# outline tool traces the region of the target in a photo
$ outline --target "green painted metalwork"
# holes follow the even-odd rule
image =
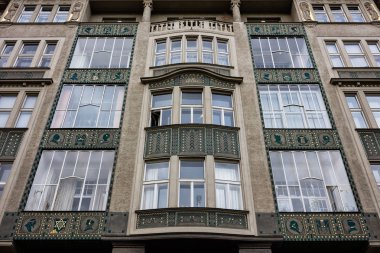
[[[359,213],[279,213],[280,228],[285,240],[294,241],[333,241],[368,240],[369,237],[365,220],[363,215]]]
[[[144,210],[136,210],[137,218],[136,229],[164,227],[217,227],[241,229],[248,229],[248,222],[247,217],[248,211],[219,209],[213,208],[164,208],[166,209]]]
[[[366,152],[366,154],[369,160],[380,160],[380,129],[357,129],[360,138]]]
[[[70,83],[74,84],[78,83],[85,84],[126,84],[129,79],[130,70],[124,69],[69,69],[65,71],[62,82],[65,83]]]
[[[119,129],[54,129],[46,131],[42,141],[41,148],[46,149],[113,149],[117,148],[120,135]]]
[[[181,125],[173,125],[158,127],[146,128],[146,133],[145,152],[144,157],[147,159],[162,157],[169,157],[173,155],[190,156],[200,156],[213,155],[217,157],[236,159],[240,159],[240,153],[238,135],[239,128],[226,127],[214,125],[200,124]]]
[[[0,159],[15,159],[17,152],[22,140],[22,138],[27,129],[22,128],[18,128],[14,129],[12,128],[10,129],[0,129]]]
[[[336,130],[332,130],[326,129],[327,130],[313,129],[264,129],[264,133],[266,145],[270,150],[275,150],[277,149],[284,150],[288,149],[293,150],[302,150],[309,149],[316,150],[339,149],[341,148],[341,144]]]
[[[103,231],[105,212],[22,212],[19,216],[14,237],[15,240],[46,239],[74,239],[84,240],[82,239],[91,240],[100,239]]]
[[[302,36],[306,34],[304,28],[302,24],[292,23],[277,23],[273,24],[247,24],[248,34],[250,36],[261,36],[265,35],[270,36]]]
[[[258,83],[266,84],[267,83],[272,83],[276,84],[283,83],[315,83],[320,81],[320,79],[317,71],[313,69],[255,69],[255,78]]]
[[[86,24],[84,23],[79,27],[78,32],[78,36],[131,36],[135,35],[137,31],[137,24],[131,24],[133,23],[127,24],[128,23],[118,24]]]

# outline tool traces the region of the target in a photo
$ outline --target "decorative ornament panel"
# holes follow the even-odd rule
[[[247,24],[248,34],[251,36],[262,35],[275,36],[273,35],[280,36],[299,36],[306,35],[306,33],[302,24],[284,24],[276,23],[274,24]]]
[[[369,236],[365,220],[362,214],[356,213],[279,213],[280,228],[285,240],[290,241],[347,241],[368,240]]]
[[[0,159],[15,159],[20,143],[21,145],[22,138],[24,134],[27,129],[18,128],[16,129],[1,129],[0,132]]]
[[[313,69],[281,69],[275,68],[277,69],[255,69],[255,78],[258,83],[273,83],[277,84],[288,83],[317,83],[320,81],[319,76],[317,71]]]
[[[63,83],[76,83],[95,84],[99,83],[100,84],[116,84],[120,83],[121,84],[125,84],[128,82],[129,76],[130,71],[125,69],[90,69],[92,70],[86,69],[70,69],[65,71],[63,78]]]
[[[362,130],[364,129],[357,129],[358,132],[362,143],[366,152],[367,156],[369,160],[380,160],[380,130],[378,129]]]
[[[78,34],[80,36],[128,36],[135,35],[137,30],[137,24],[106,24],[102,23],[104,24],[83,24],[79,27]]]

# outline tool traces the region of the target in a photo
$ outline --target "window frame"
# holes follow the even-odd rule
[[[50,18],[53,12],[54,5],[41,5],[39,9],[38,13],[34,21],[36,23],[46,23],[50,21]],[[41,20],[40,19],[41,17],[45,18]],[[47,11],[43,9],[48,9],[48,11]]]
[[[194,90],[182,89],[180,93],[181,93],[180,100],[180,124],[203,124],[204,122],[204,115],[205,111],[204,104],[204,94],[203,90]],[[183,104],[183,94],[185,93],[196,93],[196,94],[200,93],[201,97],[201,104]],[[201,112],[202,118],[202,122],[198,123],[199,122],[194,122],[194,110],[197,110],[195,109],[200,109],[202,113]],[[183,122],[183,109],[190,109],[190,122],[184,123]]]
[[[340,67],[346,67],[346,64],[342,56],[342,53],[337,42],[338,41],[325,41],[324,45],[325,47],[325,51],[327,52],[330,63],[333,68]],[[334,57],[339,57],[340,61],[342,64],[342,66],[334,66],[334,61],[331,59]],[[337,53],[333,53],[329,52],[328,47],[330,45],[330,46],[333,45],[336,49]]]
[[[354,40],[342,40],[343,46],[344,49],[347,56],[348,62],[350,67],[362,67],[360,68],[366,67],[370,67],[370,63],[363,46],[362,41]],[[365,60],[366,64],[366,66],[354,66],[351,56],[352,57],[354,58],[361,57]],[[357,45],[360,49],[361,53],[354,53],[348,52],[346,45]]]
[[[217,125],[219,125],[220,124],[215,124],[214,119],[214,110],[219,111],[221,111],[221,123],[220,125],[223,126],[235,127],[236,123],[234,122],[236,121],[235,116],[234,96],[233,92],[229,93],[225,91],[221,91],[212,89],[211,92],[211,112],[212,118],[211,120],[212,124]],[[229,96],[231,100],[231,108],[218,106],[214,106],[213,103],[214,100],[213,97],[214,94],[219,95]],[[227,125],[225,121],[225,113],[227,112],[232,112],[232,125]]]
[[[22,10],[18,17],[17,22],[18,23],[30,23],[34,22],[35,17],[34,16],[37,9],[37,5],[24,5]],[[23,21],[21,20],[25,18],[25,16],[29,16],[29,20],[27,21]],[[32,8],[33,6],[33,10],[27,11],[25,10],[28,8]],[[27,14],[29,15],[26,15]]]
[[[7,184],[7,180],[8,180],[10,175],[12,172],[13,162],[6,162],[0,161],[0,201],[1,199],[3,194],[6,186]],[[9,173],[7,174],[5,174],[5,178],[2,178],[4,174],[5,170],[9,170]],[[8,167],[5,167],[6,166]]]
[[[330,18],[326,9],[326,6],[323,4],[313,4],[312,7],[314,14],[314,16],[317,22],[323,23],[327,23],[331,22],[330,19]],[[318,17],[317,19],[318,14],[320,15],[324,15],[326,17],[326,21],[322,21],[318,20]],[[316,8],[323,8],[323,11],[316,11]]]
[[[53,21],[51,22],[56,23],[63,23],[68,21],[68,18],[70,14],[71,5],[58,5],[56,12],[54,14]],[[61,20],[56,17],[64,16],[62,15],[65,14],[66,16],[65,20],[59,21]],[[68,8],[67,13],[59,10],[61,9],[59,8]]]
[[[173,124],[173,106],[174,108],[173,101],[173,91],[171,90],[164,92],[164,91],[151,94],[150,111],[150,116],[149,125],[150,127],[161,126],[169,125]],[[153,107],[153,104],[154,96],[165,95],[167,94],[170,94],[171,98],[171,104],[166,106],[157,107]],[[163,114],[162,112],[166,110],[170,110],[170,123],[168,124],[162,124]],[[158,124],[153,126],[152,124],[153,124],[152,120],[153,112],[157,112],[158,110],[160,113],[159,120]]]

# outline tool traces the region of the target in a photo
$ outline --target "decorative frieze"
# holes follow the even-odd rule
[[[300,129],[265,129],[264,133],[266,145],[268,149],[289,149],[294,150],[298,149],[302,150],[307,149],[311,149],[315,150],[318,149],[341,149],[341,143],[338,134],[336,130],[324,129],[306,129],[308,130]]]
[[[277,84],[286,83],[317,83],[320,81],[319,76],[317,70],[313,69],[255,69],[255,78],[258,83],[273,83]]]
[[[276,35],[281,36],[287,36],[285,35],[294,36],[299,36],[306,35],[306,33],[302,24],[286,24],[276,23],[274,24],[247,24],[248,33],[250,36],[254,36],[258,35],[260,36],[265,35],[272,36]]]
[[[82,24],[79,28],[78,32],[78,36],[131,36],[136,34],[137,28],[137,24],[128,24],[124,23],[122,24],[106,24],[102,23],[104,24]]]
[[[119,129],[52,129],[47,131],[46,130],[42,141],[41,148],[46,149],[113,149],[117,148],[119,139],[120,132]]]
[[[139,229],[147,228],[170,227],[217,227],[239,229],[248,229],[247,215],[249,211],[233,210],[229,210],[210,208],[170,208],[166,209],[142,210],[136,210],[137,220],[136,228]]]
[[[111,84],[115,83],[126,84],[129,78],[130,71],[125,69],[69,69],[65,71],[62,82],[67,83],[83,83],[90,84],[92,83]]]
[[[369,236],[363,215],[359,213],[280,213],[279,216],[280,228],[285,240],[292,241],[336,241],[359,240],[368,240]]]
[[[96,239],[100,239],[103,231],[105,212],[22,212],[18,218],[15,232],[14,239],[18,240],[27,239],[63,239],[67,240],[78,239],[83,239],[87,240]]]
[[[340,78],[344,78],[359,79],[376,78],[380,78],[380,71],[376,70],[370,71],[361,71],[353,70],[353,69],[349,71],[343,70],[338,70],[338,74]]]
[[[366,152],[367,156],[369,160],[380,160],[380,129],[357,129],[358,132],[362,143]]]
[[[197,124],[185,125],[174,125],[158,127],[146,128],[145,157],[147,159],[159,157],[169,157],[173,155],[190,156],[198,155],[197,156],[213,155],[216,157],[220,157],[236,159],[240,159],[240,152],[238,136],[238,128],[218,126],[216,125]]]
[[[192,20],[179,20],[163,22],[156,23],[152,23],[150,29],[150,33],[158,33],[170,31],[192,31],[196,30],[212,32],[219,32],[231,34],[234,32],[232,23],[228,23],[217,21],[204,20],[198,19]]]
[[[27,129],[20,128],[14,129],[4,129],[4,128],[0,130],[0,159],[15,159],[16,155],[24,134]]]

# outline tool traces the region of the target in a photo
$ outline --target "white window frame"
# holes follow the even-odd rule
[[[24,97],[21,108],[19,110],[18,116],[16,121],[15,123],[15,127],[18,128],[24,128],[28,127],[29,123],[31,118],[38,99],[38,94],[28,93]],[[26,125],[22,125],[20,126],[18,125],[20,121],[21,115],[24,113],[30,114],[29,115]],[[35,97],[35,101],[33,107],[25,107],[25,104],[27,100],[30,97]]]
[[[343,23],[348,22],[347,16],[342,5],[336,5],[332,4],[334,5],[330,5],[330,9],[332,16],[333,23],[334,22]],[[341,15],[343,16],[345,21],[336,21],[335,19],[335,15]],[[331,8],[338,8],[341,10],[334,10]]]
[[[57,42],[53,41],[54,42],[46,42],[46,44],[44,48],[43,52],[38,65],[40,67],[50,67],[51,65],[52,60],[54,56],[55,52],[57,48]],[[47,48],[51,45],[54,45],[54,49],[52,53],[46,53]],[[50,59],[48,66],[42,66],[42,63],[44,59]]]
[[[159,121],[157,126],[170,125],[172,124],[173,120],[173,94],[171,90],[170,92],[166,92],[160,93],[152,94],[151,99],[151,108],[150,112],[151,118],[150,116],[150,121],[149,125],[152,126],[152,116],[153,112],[159,111],[160,112],[160,116]],[[154,96],[160,95],[164,95],[166,94],[170,94],[171,96],[171,105],[159,107],[153,107],[153,102]],[[163,124],[162,119],[163,113],[161,113],[165,110],[170,110],[170,118],[171,122],[168,124]]]
[[[221,111],[221,125],[223,126],[227,126],[225,120],[225,112],[232,112],[232,125],[229,127],[233,127],[235,126],[235,122],[234,103],[234,98],[232,93],[221,92],[216,90],[213,90],[211,96],[211,103],[212,109],[211,114],[213,115],[214,110],[219,111]],[[213,105],[213,96],[214,94],[221,95],[230,96],[231,100],[231,108],[227,107],[224,107]],[[212,116],[212,124],[216,124],[214,122],[214,116]]]
[[[321,5],[315,4],[317,5],[312,5],[314,13],[316,20],[317,21],[322,23],[326,23],[330,22],[330,19],[325,6],[323,4]],[[317,15],[324,15],[326,17],[326,21],[324,21],[318,20]],[[323,10],[316,10],[316,8],[323,8]]]
[[[166,65],[167,63],[167,58],[166,53],[167,55],[167,50],[168,44],[166,40],[164,40],[160,39],[160,40],[155,41],[155,45],[154,58],[154,66],[159,66]],[[165,51],[163,52],[158,52],[158,44],[160,44],[163,43],[165,44]],[[164,56],[164,58],[165,62],[162,64],[157,64],[157,58]]]
[[[366,64],[366,66],[357,66],[360,67],[369,67],[370,65],[362,45],[361,41],[343,41],[343,44],[344,48],[349,60],[350,66],[354,67],[358,67],[353,65],[351,58],[352,57],[361,57],[365,60]],[[346,45],[358,45],[361,51],[361,53],[356,53],[348,52]]]
[[[326,51],[329,56],[329,58],[330,62],[333,67],[345,67],[345,64],[342,58],[341,53],[336,41],[325,41]],[[336,66],[334,65],[334,61],[331,59],[334,57],[339,57],[339,59],[342,64],[342,66]],[[337,53],[333,53],[328,50],[328,46],[334,46],[336,49]]]
[[[26,41],[24,42],[23,42],[21,47],[15,60],[14,63],[13,67],[18,68],[24,68],[33,67],[34,65],[35,60],[37,56],[38,50],[40,46],[40,41]],[[24,48],[27,45],[36,45],[36,49],[34,53],[32,54],[26,54],[22,52]],[[18,60],[22,58],[27,59],[31,59],[30,64],[29,66],[17,66],[18,64]]]
[[[214,64],[215,62],[215,51],[216,51],[213,38],[207,37],[201,37],[202,51],[202,55],[201,60],[202,58],[202,63],[211,64]],[[211,55],[211,63],[209,62],[206,63],[204,56],[206,55]],[[211,50],[206,48],[204,45],[205,42],[207,42],[211,43]]]
[[[375,65],[373,66],[380,67],[380,50],[379,41],[367,41],[367,44],[369,48],[369,51],[373,57]],[[376,47],[376,51],[372,50],[372,49],[371,45],[372,46]]]
[[[170,64],[174,64],[181,63],[182,61],[182,39],[180,38],[176,38],[174,37],[170,39]],[[173,50],[173,42],[178,42],[180,43],[180,47],[179,50]],[[179,55],[179,62],[173,62],[173,55]]]
[[[204,96],[203,91],[199,90],[182,90],[181,93],[181,101],[180,116],[180,120],[181,124],[188,124],[197,123],[195,122],[194,121],[194,109],[201,109],[203,117],[202,118],[202,122],[196,124],[203,124],[204,122]],[[182,101],[183,101],[183,93],[200,93],[201,95],[201,104],[199,105],[197,104],[196,106],[195,104],[189,105],[188,104],[184,105]],[[186,123],[182,123],[182,118],[183,120],[182,114],[183,116],[182,110],[184,109],[190,109],[190,122]]]
[[[356,22],[361,23],[366,22],[366,20],[359,5],[352,4],[348,4],[346,5],[349,15],[350,13],[351,19],[352,22]],[[362,20],[363,21],[354,21],[353,19],[353,15],[360,15]],[[353,10],[349,8],[357,8],[357,10]]]
[[[54,16],[53,22],[56,23],[62,23],[66,22],[70,13],[70,9],[72,7],[69,5],[59,5],[56,12]],[[61,8],[68,8],[68,10],[66,11],[61,11]],[[61,20],[61,16],[62,17],[65,16],[65,19],[63,20]]]
[[[16,41],[5,41],[2,47],[0,54],[0,59],[6,59],[6,61],[4,63],[2,60],[2,65],[0,65],[0,68],[5,67],[9,65],[9,60],[12,54],[15,49],[16,45]],[[7,47],[12,47],[12,48],[9,53],[5,53]]]
[[[35,22],[38,23],[45,23],[49,22],[49,19],[53,11],[53,5],[41,5],[37,17],[35,18]],[[39,20],[43,17],[45,19],[41,20]],[[46,10],[47,8],[47,12]]]
[[[229,45],[228,41],[221,39],[217,39],[216,44],[216,61],[217,59],[216,63],[220,65],[229,66],[230,64],[230,58],[229,60],[230,52]],[[224,43],[226,44],[227,52],[219,51],[219,43]],[[227,60],[227,64],[221,64],[219,61],[219,56],[222,56],[226,58]]]
[[[33,22],[32,18],[33,18],[34,13],[36,10],[37,6],[35,5],[25,5],[17,21],[19,23],[28,23]],[[29,20],[27,21],[23,21],[23,18],[24,20],[27,15],[29,18]],[[33,10],[28,10],[30,11],[25,10],[28,8],[33,8]]]

